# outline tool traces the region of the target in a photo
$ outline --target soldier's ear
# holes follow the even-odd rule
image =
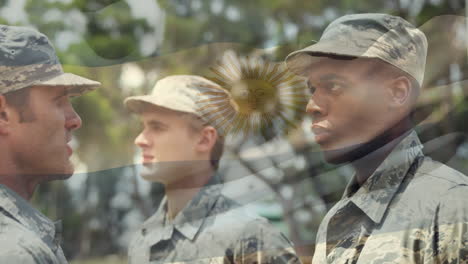
[[[408,103],[410,99],[411,87],[411,81],[405,76],[400,76],[398,77],[393,79],[389,84],[390,102],[391,106],[394,107],[398,108],[404,106]]]
[[[201,130],[199,139],[196,147],[197,151],[201,152],[205,152],[211,153],[211,151],[215,144],[218,136],[217,132],[215,128],[211,126],[206,126]]]
[[[3,135],[8,134],[9,128],[10,118],[10,114],[9,109],[7,105],[5,96],[1,95],[0,96],[0,135]]]

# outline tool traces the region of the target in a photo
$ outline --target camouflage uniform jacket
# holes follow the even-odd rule
[[[213,184],[217,180],[213,180],[204,187],[200,191],[176,217],[171,223],[167,219],[167,202],[165,197],[156,213],[146,221],[134,236],[129,247],[129,263],[134,264],[157,263],[300,263],[288,239],[278,232],[263,218],[250,216],[240,212],[240,207],[221,193],[221,184]]]
[[[25,200],[17,194],[3,185],[0,185],[0,263],[31,264],[63,264],[67,263],[60,245],[61,228],[60,223],[54,223],[34,208]]]
[[[360,188],[355,185],[356,179],[352,180],[346,189],[343,197],[326,215],[319,229],[313,263],[357,263],[361,264],[384,263],[468,263],[468,177],[450,168],[423,155],[422,146],[415,132],[413,131],[396,146],[385,160]]]

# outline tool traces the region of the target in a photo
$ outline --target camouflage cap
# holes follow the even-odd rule
[[[124,105],[132,112],[140,113],[144,108],[144,106],[150,104],[172,110],[194,114],[206,122],[210,122],[209,118],[210,114],[206,112],[206,107],[203,107],[205,103],[217,98],[223,99],[229,96],[228,92],[217,84],[203,77],[194,75],[172,75],[159,80],[155,85],[150,95],[135,96],[129,97],[124,100]],[[209,108],[216,111],[220,109],[215,108]]]
[[[303,75],[310,64],[314,62],[314,57],[331,55],[346,56],[365,58],[376,58],[388,63],[409,74],[422,86],[426,61],[427,49],[427,40],[423,32],[413,26],[402,18],[385,14],[377,14],[369,13],[367,14],[359,14],[347,15],[339,18],[332,22],[325,30],[322,36],[318,42],[303,49],[293,52],[287,56],[286,61],[288,68],[297,74]]]
[[[4,25],[0,25],[0,94],[2,94],[35,85],[48,86],[63,86],[71,88],[74,94],[80,94],[98,87],[100,83],[69,73],[64,73],[53,46],[45,35],[31,28]]]

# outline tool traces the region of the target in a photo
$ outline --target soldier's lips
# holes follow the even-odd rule
[[[72,139],[71,136],[71,134],[67,133],[65,138],[66,144],[66,150],[69,157],[73,154],[73,150],[70,145],[69,145]]]
[[[149,155],[144,155],[142,156],[143,160],[143,163],[151,163],[153,161],[154,157],[155,156]]]
[[[321,126],[314,124],[311,126],[312,132],[313,132],[315,137],[315,141],[319,144],[328,140],[329,137],[330,139],[331,134],[330,130],[322,126]]]
[[[73,151],[71,147],[67,144],[66,147],[67,153],[69,157],[73,154]]]

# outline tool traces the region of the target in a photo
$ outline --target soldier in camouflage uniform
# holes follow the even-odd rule
[[[165,186],[165,196],[158,209],[138,230],[131,241],[129,248],[129,263],[135,264],[156,263],[299,263],[291,244],[287,238],[271,226],[265,219],[245,214],[237,203],[222,194],[222,185],[216,172],[223,147],[223,139],[214,126],[207,123],[206,117],[196,103],[214,98],[228,98],[228,94],[216,84],[202,77],[186,75],[167,76],[157,82],[151,95],[138,96],[127,98],[124,103],[128,109],[140,115],[144,128],[135,141],[136,145],[141,148],[143,157],[143,170],[141,174],[146,180],[160,182]]]
[[[286,59],[289,69],[306,78],[312,94],[306,110],[312,117],[312,129],[327,161],[333,163],[351,162],[356,172],[348,185],[342,198],[327,214],[321,224],[318,232],[313,263],[468,263],[468,180],[466,176],[423,155],[421,143],[412,127],[410,115],[420,91],[423,79],[427,49],[427,40],[422,32],[401,18],[383,14],[358,14],[341,17],[330,24],[316,44],[290,54]]]
[[[69,145],[72,131],[81,126],[81,120],[71,106],[69,97],[96,88],[99,83],[63,71],[54,50],[46,36],[34,30],[28,28],[0,25],[0,192],[0,263],[17,263],[21,264],[38,263],[49,264],[67,263],[60,246],[61,229],[60,222],[54,223],[29,204],[29,200],[38,184],[55,179],[66,179],[72,175],[73,167],[69,160],[72,151]]]

